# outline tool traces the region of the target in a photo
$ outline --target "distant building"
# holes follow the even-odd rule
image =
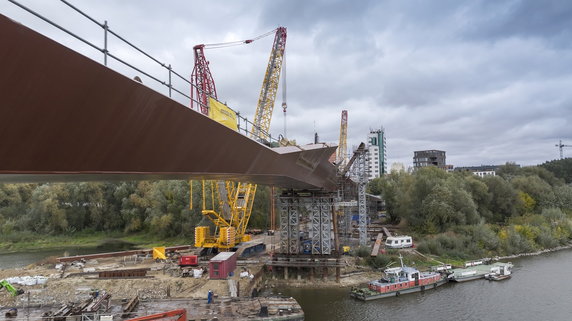
[[[496,176],[496,173],[501,165],[480,165],[482,166],[477,166],[457,167],[456,166],[455,171],[466,171],[471,172],[475,175],[480,177],[491,176]],[[521,166],[519,165],[514,164],[519,167]]]
[[[405,168],[404,164],[399,162],[395,162],[394,164],[393,162],[390,168],[390,172],[405,172]]]
[[[414,169],[417,169],[429,166],[435,166],[442,169],[447,170],[446,159],[446,152],[438,150],[425,150],[423,151],[414,151],[414,155],[413,160]]]
[[[369,180],[379,177],[387,173],[387,168],[386,139],[383,127],[382,129],[376,130],[370,130],[370,133],[368,134],[367,145],[368,152],[367,153],[367,167],[369,174]]]

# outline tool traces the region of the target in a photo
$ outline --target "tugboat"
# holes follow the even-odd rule
[[[433,272],[421,272],[415,268],[404,266],[402,258],[400,254],[401,267],[389,268],[384,270],[385,276],[378,280],[369,281],[367,288],[354,288],[350,293],[351,296],[357,299],[365,301],[388,297],[397,296],[404,294],[428,290],[436,288],[441,285],[447,283],[448,279],[444,274]]]

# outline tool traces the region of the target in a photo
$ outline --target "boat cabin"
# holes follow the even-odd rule
[[[381,280],[390,283],[403,282],[410,281],[418,281],[420,276],[419,271],[413,268],[407,267],[397,267],[395,268],[389,268],[385,270],[384,269],[385,277]]]
[[[412,236],[391,236],[386,239],[385,246],[387,248],[408,248],[413,246]]]

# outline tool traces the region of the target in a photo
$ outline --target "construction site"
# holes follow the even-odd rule
[[[23,137],[26,150],[14,146],[0,151],[2,182],[171,179],[200,180],[203,198],[189,201],[202,203],[202,215],[211,223],[194,229],[194,243],[173,247],[55,258],[26,268],[0,271],[5,291],[0,292],[0,320],[128,320],[139,321],[168,318],[182,320],[303,320],[304,314],[296,300],[277,296],[271,289],[277,286],[352,286],[372,279],[373,271],[356,265],[350,252],[360,247],[370,247],[374,256],[380,254],[383,237],[392,234],[380,221],[381,198],[366,194],[368,176],[367,149],[364,143],[348,154],[348,111],[342,110],[338,144],[313,143],[301,146],[286,137],[286,82],[281,77],[285,58],[287,30],[284,26],[257,37],[232,43],[202,44],[194,46],[195,63],[190,82],[190,106],[184,106],[143,85],[138,77],[130,79],[107,68],[107,59],[115,58],[106,46],[100,49],[106,59],[103,66],[5,17],[0,15],[0,36],[8,43],[0,53],[2,61],[28,61],[25,73],[12,66],[4,66],[0,86],[13,89],[0,113],[17,113],[11,117],[0,117],[0,126],[11,131],[3,137]],[[250,44],[267,36],[274,36],[254,118],[251,122],[220,101],[205,52],[208,48]],[[257,184],[273,186],[268,229],[255,237],[247,232]],[[281,107],[284,117],[284,134],[277,137],[270,136],[270,124],[280,82],[283,86]],[[34,74],[51,75],[59,80],[52,86],[42,86],[24,102],[20,90],[24,84],[44,79]],[[30,116],[47,105],[53,106],[52,111],[70,116],[45,123],[39,118]],[[77,79],[99,78],[95,91],[107,93],[91,100],[82,99],[95,90]],[[95,129],[103,124],[110,127],[109,133],[121,129],[123,137],[101,138]],[[55,145],[50,157],[32,157],[34,146]],[[160,124],[129,119],[141,105],[150,106],[141,117],[147,120],[161,119]],[[161,83],[172,93],[187,94],[171,86],[171,77],[180,76],[168,66],[170,81]],[[58,138],[64,133],[91,144],[71,144]],[[129,146],[142,134],[153,139],[143,140],[136,150]],[[23,134],[33,127],[42,133],[33,137]],[[53,69],[56,61],[66,61],[66,69]],[[78,94],[58,96],[57,92],[71,89]],[[69,128],[69,124],[81,124],[81,130]],[[104,26],[105,35],[117,35]],[[10,1],[33,15],[32,10]],[[211,133],[206,139],[196,133]],[[14,122],[19,116],[27,122]],[[41,51],[43,59],[33,56]]]

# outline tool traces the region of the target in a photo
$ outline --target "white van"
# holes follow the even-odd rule
[[[385,247],[388,248],[406,248],[413,247],[413,243],[412,238],[411,236],[391,236],[393,237],[388,237],[385,242]]]

